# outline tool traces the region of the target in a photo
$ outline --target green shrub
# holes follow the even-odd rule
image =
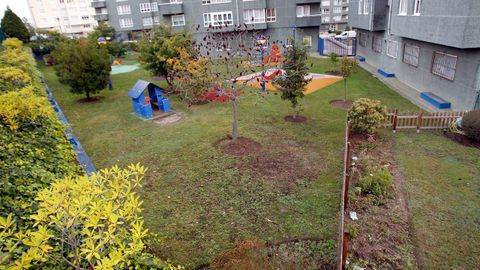
[[[335,63],[336,62],[338,61],[337,57],[338,57],[336,53],[335,54],[334,52],[330,54],[330,61]]]
[[[351,123],[352,127],[352,131],[356,133],[366,133],[370,134],[372,133],[383,124],[386,119],[387,113],[386,107],[381,105],[381,102],[378,100],[372,100],[365,98],[360,98],[354,102],[352,106],[348,112],[348,118]]]
[[[358,235],[359,231],[359,225],[357,224],[352,223],[348,223],[346,226],[346,228],[349,234],[351,239],[355,239]]]
[[[389,170],[385,167],[379,168],[368,171],[370,171],[369,175],[363,177],[358,181],[357,187],[360,187],[362,194],[367,195],[380,196],[384,196],[388,195],[390,187],[392,183],[392,176]]]
[[[467,113],[462,119],[462,129],[466,135],[468,137],[476,141],[480,142],[480,110],[475,110]]]

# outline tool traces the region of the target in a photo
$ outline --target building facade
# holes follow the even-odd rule
[[[474,0],[453,1],[449,0],[351,0],[349,10],[349,25],[358,30],[357,41],[357,54],[364,57],[367,63],[375,67],[394,74],[402,82],[421,92],[430,92],[452,103],[452,110],[469,110],[473,108],[476,98],[480,89],[480,1]]]
[[[84,36],[94,28],[97,24],[96,20],[93,18],[94,12],[89,0],[27,0],[30,11],[32,15],[33,23],[37,29],[51,30],[55,30],[68,36],[75,37]]]
[[[187,28],[191,30],[196,38],[201,38],[207,31],[209,25],[235,25],[246,24],[253,29],[261,31],[272,40],[286,41],[289,37],[304,41],[310,46],[312,51],[317,49],[319,31],[338,30],[344,30],[348,19],[348,0],[326,0],[322,1],[304,0],[158,0],[154,1],[148,0],[96,0],[91,3],[96,12],[94,17],[99,21],[105,21],[114,28],[118,34],[117,39],[126,40],[138,39],[141,33],[152,28],[156,25],[165,24],[170,25],[175,29],[182,29]]]

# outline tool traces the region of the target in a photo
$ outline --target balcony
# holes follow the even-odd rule
[[[261,23],[247,23],[248,28],[246,29],[251,30],[263,30],[267,29],[267,23],[265,22]]]
[[[94,14],[93,16],[96,21],[108,21],[108,14],[104,13],[99,13],[101,14]]]
[[[358,10],[358,5],[352,3],[349,7],[348,15],[349,21],[348,19],[349,25],[353,27],[370,31],[385,31],[386,27],[388,0],[377,0],[371,4],[374,6],[367,9],[371,12],[368,14],[364,14],[364,11]]]
[[[184,13],[183,6],[183,4],[181,3],[162,3],[160,4],[159,5],[159,12],[160,14],[165,16],[170,15],[180,14]]]
[[[258,0],[256,1],[245,1],[247,2],[242,1],[243,5],[243,9],[262,9],[267,7],[266,0]]]
[[[105,8],[106,6],[106,1],[104,0],[99,0],[97,1],[92,1],[91,3],[91,7],[96,8]]]
[[[319,4],[322,2],[319,0],[296,0],[296,4]]]
[[[301,17],[296,17],[296,27],[317,27],[321,25],[321,17],[318,13],[318,15],[314,15]]]

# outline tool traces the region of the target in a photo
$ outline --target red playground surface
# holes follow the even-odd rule
[[[225,90],[221,91],[220,95],[217,95],[217,91],[214,89],[212,89],[212,90],[204,94],[203,97],[205,100],[212,101],[226,102],[230,99],[228,98],[233,95],[232,91],[228,90]],[[241,91],[234,94],[237,96],[239,96],[242,94]]]

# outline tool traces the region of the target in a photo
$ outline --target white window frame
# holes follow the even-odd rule
[[[363,14],[368,15],[370,11],[370,0],[364,0],[364,7]]]
[[[296,7],[296,17],[307,17],[311,16],[310,10],[311,12],[310,5],[300,5]]]
[[[202,5],[218,4],[227,3],[231,3],[231,0],[202,0]]]
[[[392,58],[397,59],[398,55],[398,42],[394,40],[389,40],[391,39],[387,40],[386,53],[386,55]],[[393,47],[395,48],[394,55],[391,51],[391,46],[395,46]]]
[[[399,0],[398,13],[398,15],[407,15],[408,7],[408,0]]]
[[[233,12],[231,11],[228,11],[224,12],[218,12],[204,13],[203,16],[204,23],[204,27],[209,27],[209,25],[216,26],[234,25],[233,24]],[[223,19],[215,21],[214,18],[219,16]],[[224,19],[225,14],[227,16],[227,20]],[[229,21],[228,17],[232,18]],[[226,25],[225,22],[229,22]]]
[[[414,67],[418,67],[419,61],[420,51],[420,47],[412,44],[406,43],[404,44],[403,61],[406,64]],[[414,60],[412,62],[412,59],[416,59]],[[416,53],[411,53],[414,52]]]
[[[303,37],[302,40],[302,42],[306,45],[304,46],[311,47],[312,47],[313,41],[313,40],[312,36],[308,35],[307,35]]]
[[[244,23],[248,24],[265,23],[266,21],[266,13],[265,9],[244,9],[243,11],[243,15]]]
[[[383,39],[379,36],[373,35],[372,42],[372,50],[377,53],[381,53],[382,51],[382,47]]]
[[[117,6],[117,14],[120,15],[126,15],[131,14],[131,9],[130,5],[120,5],[122,6]]]
[[[172,15],[171,17],[172,21],[172,25],[173,27],[178,26],[184,26],[186,24],[185,19],[185,15],[183,14],[179,14],[181,15]],[[180,20],[175,20],[179,18],[180,18],[182,19]],[[174,23],[177,22],[177,24]]]
[[[363,3],[364,5],[363,1],[365,0],[359,0],[358,4],[359,2],[358,9],[358,13],[359,15],[363,14],[363,8],[364,10]]]
[[[366,47],[367,45],[367,35],[364,33],[359,33],[359,45],[363,47]]]
[[[432,64],[432,68],[431,73],[451,81],[454,81],[455,78],[456,68],[458,60],[458,56],[441,52],[437,51],[434,51],[433,56]],[[450,75],[445,73],[446,70],[453,70],[453,73]],[[448,65],[447,60],[454,64],[454,66],[453,67],[449,66]],[[441,60],[440,57],[444,57]]]
[[[417,16],[421,14],[421,8],[422,0],[414,0],[414,6],[413,15]]]
[[[265,9],[266,17],[266,22],[276,22],[276,8],[267,8]],[[269,13],[270,11],[270,15]]]
[[[330,16],[323,16],[321,17],[322,23],[326,23],[330,22]]]
[[[128,17],[130,18],[123,18],[119,19],[119,22],[120,28],[128,28],[133,27],[133,22],[132,18]],[[128,25],[127,23],[128,21]]]
[[[140,3],[139,6],[140,12],[143,13],[151,12],[152,11],[151,7],[151,3]]]
[[[333,13],[338,14],[342,13],[342,7],[338,6],[339,7],[333,7]]]
[[[151,17],[146,17],[142,18],[142,25],[145,26],[152,26],[153,24],[153,18]]]

